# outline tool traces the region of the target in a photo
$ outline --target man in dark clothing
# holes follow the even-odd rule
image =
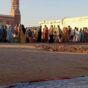
[[[6,42],[7,31],[5,30],[7,29],[5,25],[3,25],[3,36],[2,34],[3,39],[2,37],[2,42]]]
[[[3,25],[0,25],[0,42],[2,42],[3,34]]]
[[[42,38],[41,26],[39,28],[37,41],[38,42],[40,43],[42,40],[41,36]]]

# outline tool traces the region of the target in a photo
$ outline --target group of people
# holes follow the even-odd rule
[[[26,30],[23,24],[22,26],[21,24],[19,25],[13,26],[9,24],[4,25],[0,24],[0,42],[6,42],[11,43],[18,42],[22,43],[20,42],[25,43],[26,36],[25,38],[25,36]]]
[[[30,37],[29,40],[29,41],[33,42],[33,41],[37,42],[50,43],[54,43],[69,42],[79,42],[77,43],[82,42],[88,42],[88,28],[86,27],[85,27],[81,29],[80,27],[80,29],[76,27],[73,29],[69,26],[67,27],[63,27],[63,29],[60,28],[60,26],[58,26],[55,28],[52,24],[50,28],[49,28],[45,25],[43,29],[41,26],[40,26],[38,30],[31,31],[29,28],[30,33],[29,32],[27,32],[32,35],[28,37]]]
[[[61,30],[60,26],[58,26],[55,28],[52,24],[50,28],[49,28],[45,25],[42,29],[41,25],[38,29],[28,29],[23,26],[25,25],[21,25],[21,24],[13,26],[9,24],[5,24],[7,25],[0,25],[0,42],[4,42],[15,43],[13,42],[20,43],[54,43],[69,42],[88,42],[88,28],[86,27],[85,27],[81,29],[80,27],[80,29],[76,27],[73,29],[69,26],[67,27],[63,27]]]

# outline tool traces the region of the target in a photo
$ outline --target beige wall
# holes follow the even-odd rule
[[[79,28],[88,27],[88,17],[86,16],[87,17],[82,17],[70,18],[65,18],[63,22],[63,26],[68,26],[69,24],[72,28],[77,27]]]
[[[42,30],[46,24],[49,29],[50,29],[50,27],[52,24],[54,28],[57,29],[57,26],[60,25],[61,21],[60,23],[60,20],[53,20],[49,21],[43,21],[39,22],[39,26],[40,24],[42,26]]]
[[[43,28],[45,24],[46,25],[49,27],[51,26],[49,25],[52,25],[56,27],[58,26],[56,25],[60,25],[61,28],[69,26],[70,25],[74,30],[74,27],[83,28],[84,27],[88,27],[88,16],[83,16],[85,17],[78,17],[70,18],[66,18],[59,20],[55,20],[47,21],[43,21],[39,22],[40,26],[41,24]]]

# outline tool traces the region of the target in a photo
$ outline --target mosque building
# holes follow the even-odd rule
[[[11,8],[10,15],[0,15],[0,24],[7,24],[8,23],[13,25],[20,24],[21,20],[21,16],[19,8],[19,0],[11,0]]]

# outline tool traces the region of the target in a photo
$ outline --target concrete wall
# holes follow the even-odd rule
[[[14,25],[14,19],[15,21],[14,17],[6,15],[0,15],[0,22],[1,24],[5,24],[9,23],[13,25]]]
[[[70,25],[72,28],[77,27],[79,28],[88,27],[88,17],[86,16],[87,17],[82,17],[70,18],[65,18],[63,22],[63,26],[67,26],[66,27]]]
[[[60,25],[61,28],[66,27],[70,25],[72,28],[73,29],[75,28],[73,27],[83,28],[84,27],[88,27],[88,16],[83,16],[85,17],[80,17],[68,18],[64,18],[60,20],[56,20],[46,21],[42,21],[38,23],[43,27],[45,26],[43,25],[47,25],[49,28],[51,24],[52,25],[56,27],[58,26],[56,25]]]
[[[49,29],[50,29],[50,27],[52,24],[54,28],[57,29],[57,25],[60,25],[61,21],[60,23],[60,20],[53,20],[49,21],[43,21],[39,22],[39,26],[40,24],[42,26],[42,30],[46,24]]]

